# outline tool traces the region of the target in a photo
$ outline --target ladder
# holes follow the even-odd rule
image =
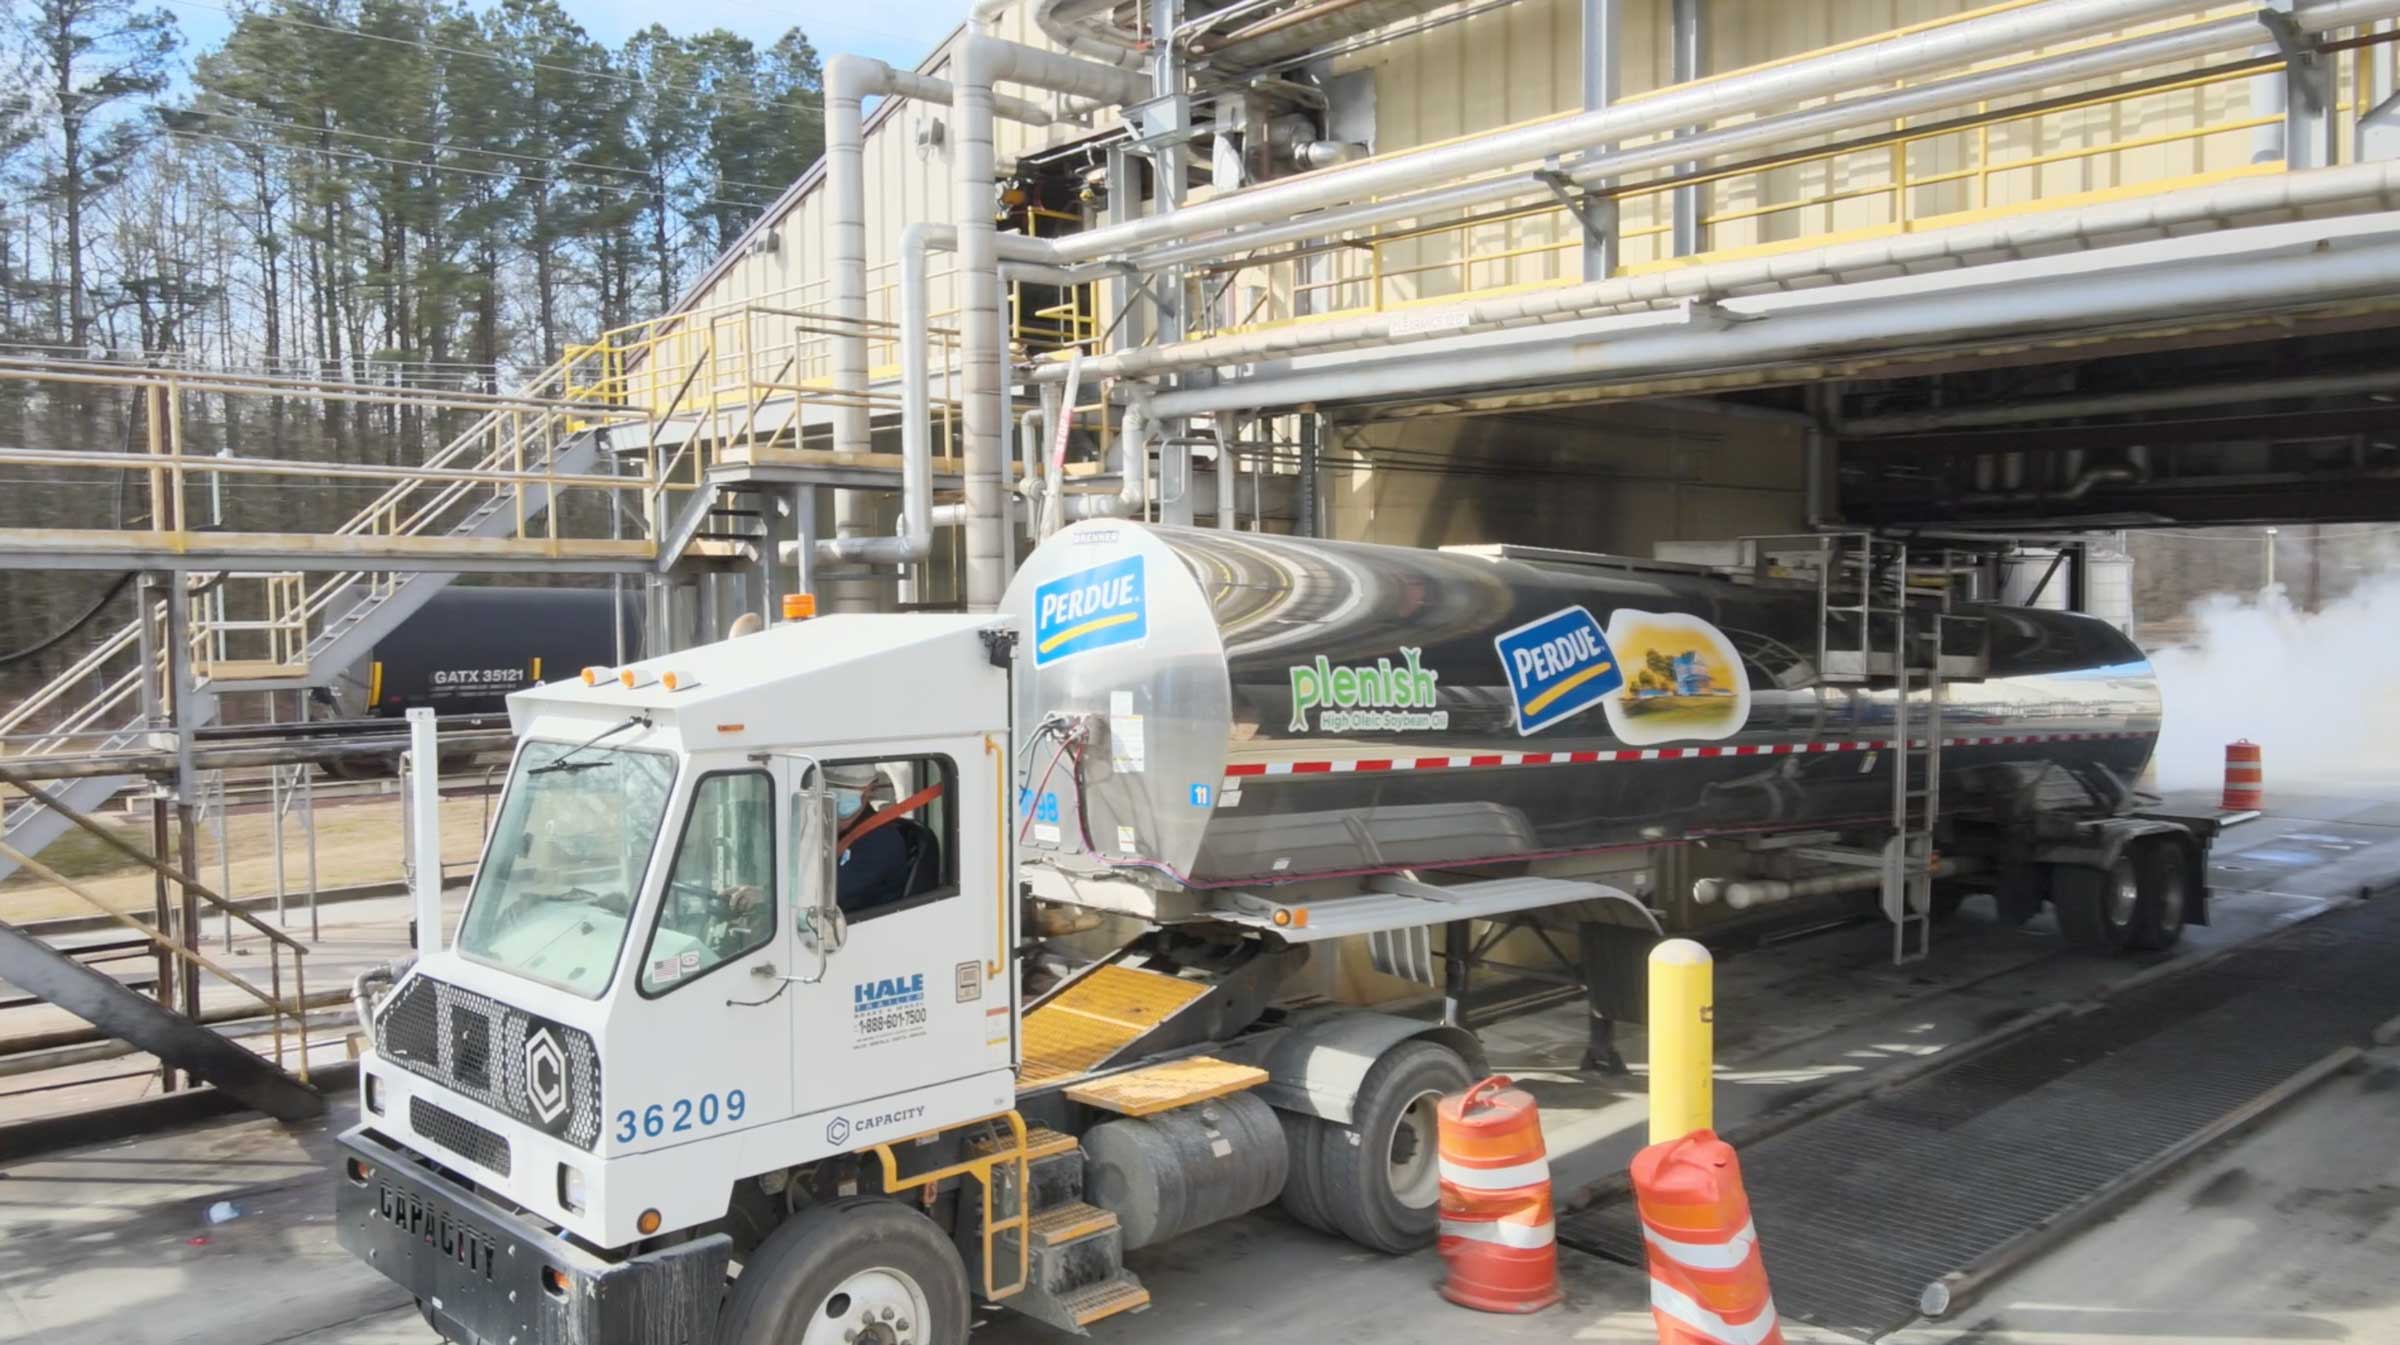
[[[1868,565],[1860,580],[1866,630],[1891,632],[1893,774],[1891,833],[1883,851],[1881,908],[1892,929],[1892,956],[1895,966],[1923,959],[1930,951],[1943,735],[1942,622],[1951,600],[1947,574],[1942,577],[1940,607],[1912,614],[1911,557],[1905,543],[1872,543],[1864,550]],[[1922,615],[1928,630],[1912,629],[1912,616]],[[1925,693],[1921,706],[1912,699],[1919,688]]]

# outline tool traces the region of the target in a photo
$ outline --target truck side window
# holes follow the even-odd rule
[[[640,989],[646,996],[666,993],[768,943],[775,921],[774,791],[771,776],[760,770],[705,775],[697,784],[660,906],[657,924],[641,961]]]
[[[840,850],[835,871],[838,903],[852,923],[956,893],[954,767],[946,757],[916,757],[867,762],[827,763],[828,774],[837,786]]]

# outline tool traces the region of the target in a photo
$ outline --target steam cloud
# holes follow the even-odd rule
[[[2225,745],[2244,738],[2261,746],[2267,792],[2302,785],[2323,788],[2400,775],[2400,758],[2391,749],[2400,742],[2400,573],[2383,573],[2313,613],[2296,610],[2280,584],[2255,597],[2219,593],[2200,599],[2189,609],[2198,635],[2193,644],[2158,649],[2151,654],[2164,698],[2164,725],[2154,761],[2158,789],[2212,788],[2221,785]]]

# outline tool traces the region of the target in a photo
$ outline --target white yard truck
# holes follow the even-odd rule
[[[413,1293],[442,1335],[483,1345],[960,1342],[980,1301],[1074,1331],[1149,1302],[1122,1254],[1279,1200],[1299,1220],[1391,1253],[1436,1236],[1433,1102],[1484,1069],[1476,1038],[1455,1023],[1328,1004],[1309,955],[1363,934],[1373,967],[1462,996],[1476,933],[1555,911],[1645,945],[1662,925],[1710,930],[1784,907],[1874,900],[1877,846],[1907,862],[1892,800],[1925,816],[1943,857],[1910,917],[1929,925],[1942,880],[1977,869],[2007,904],[2043,905],[2100,947],[2158,946],[2204,912],[2202,835],[2125,808],[2156,731],[2157,697],[2137,650],[2105,625],[2061,613],[1962,608],[1894,589],[1933,640],[1830,626],[1840,586],[1558,554],[1449,554],[1087,522],[1029,557],[998,615],[829,616],[512,695],[519,749],[456,935],[367,993],[362,1123],[342,1138],[337,1202],[343,1243]],[[1686,894],[1636,880],[1647,857],[1682,847],[1713,857]]]

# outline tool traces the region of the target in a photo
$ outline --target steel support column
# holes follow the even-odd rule
[[[1672,0],[1671,33],[1671,80],[1679,85],[1699,79],[1705,64],[1704,41],[1704,0]],[[1701,250],[1701,217],[1705,187],[1697,185],[1675,189],[1672,196],[1672,239],[1674,256],[1691,256]],[[1697,162],[1678,165],[1677,173],[1697,172]],[[1680,134],[1692,134],[1702,128],[1690,127]]]
[[[1582,0],[1582,57],[1583,107],[1593,112],[1608,107],[1621,95],[1622,0]],[[1604,279],[1616,270],[1619,248],[1617,223],[1619,212],[1615,198],[1611,197],[1590,203],[1599,230],[1586,229],[1581,255],[1583,278],[1588,281]]]

